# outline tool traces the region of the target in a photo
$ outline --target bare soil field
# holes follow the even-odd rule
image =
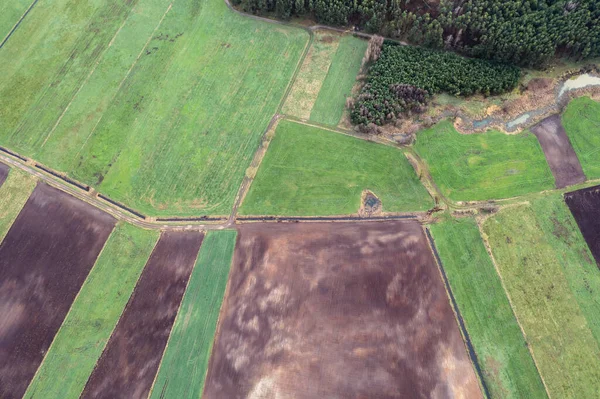
[[[110,215],[41,182],[33,192],[0,246],[0,397],[5,399],[22,397],[66,315],[73,301],[114,226],[115,221]]]
[[[10,169],[8,166],[2,163],[0,163],[0,186],[2,185],[8,176]]]
[[[531,130],[538,139],[543,150],[547,161],[554,176],[557,189],[583,182],[586,180],[582,167],[576,154],[562,125],[560,115],[552,115],[531,128]]]
[[[576,221],[578,226],[598,265],[600,268],[600,186],[595,186],[564,194],[565,201]]]
[[[81,398],[146,398],[149,393],[182,298],[204,236],[202,232],[170,232],[162,234],[147,263],[135,289],[103,353],[89,379]]]
[[[421,226],[415,222],[364,223],[249,224],[240,226],[229,284],[209,368],[204,398],[380,398],[481,397],[480,389],[433,257]]]

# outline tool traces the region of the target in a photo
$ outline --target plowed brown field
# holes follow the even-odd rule
[[[481,397],[480,389],[433,257],[421,226],[415,222],[371,223],[246,224],[240,227],[228,291],[210,364],[204,398],[380,398]]]
[[[6,165],[2,163],[0,163],[0,186],[3,184],[7,177],[10,170],[10,168]]]
[[[600,268],[600,186],[596,186],[579,190],[565,194],[564,198],[566,203],[575,219],[579,228],[595,259]]]

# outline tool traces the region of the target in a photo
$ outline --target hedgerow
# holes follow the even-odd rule
[[[465,58],[454,53],[409,46],[402,46],[389,42],[384,42],[380,58],[370,65],[366,83],[363,87],[351,112],[352,123],[359,125],[366,125],[373,123],[380,125],[394,121],[400,114],[409,110],[420,110],[426,103],[429,96],[442,92],[458,96],[466,96],[476,94],[490,95],[503,93],[512,89],[517,85],[521,71],[516,67],[479,59]]]

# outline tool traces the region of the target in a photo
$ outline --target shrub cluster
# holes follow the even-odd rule
[[[479,93],[486,95],[498,94],[511,90],[517,85],[521,71],[516,67],[478,59],[465,58],[454,53],[408,46],[401,46],[387,41],[383,46],[380,58],[370,65],[367,81],[353,106],[351,117],[354,124],[366,126],[370,123],[381,125],[393,121],[402,113],[409,111],[419,111],[426,103],[429,96],[441,92],[445,92],[458,96],[466,96]]]

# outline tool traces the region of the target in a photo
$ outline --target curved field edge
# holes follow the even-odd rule
[[[36,186],[37,182],[36,178],[17,169],[11,168],[9,172],[8,176],[4,182],[0,187],[0,243],[4,239],[10,228]]]
[[[241,215],[316,216],[323,216],[341,214],[356,214],[359,210],[362,190],[370,190],[381,200],[383,212],[404,212],[423,211],[433,206],[433,201],[402,151],[398,149],[283,119],[279,124],[255,178],[240,208]]]
[[[533,209],[525,204],[504,210],[489,218],[483,225],[483,232],[487,239],[517,318],[523,329],[539,370],[551,397],[597,397],[600,393],[600,349],[586,318],[586,312],[581,306],[561,265],[561,257],[554,242],[546,237]]]
[[[414,149],[427,165],[436,184],[447,197],[454,201],[470,201],[509,198],[554,188],[554,179],[539,143],[533,134],[526,132],[515,135],[507,135],[498,131],[491,130],[484,133],[466,135],[458,133],[450,121],[443,121],[432,127],[418,133]]]
[[[85,385],[124,309],[159,235],[157,231],[144,230],[122,223],[116,226],[87,278],[29,387],[24,397],[29,399],[46,397],[79,398]]]
[[[483,371],[483,377],[492,397],[512,397],[547,398],[545,390],[532,358],[527,348],[526,342],[517,323],[494,266],[482,242],[477,224],[471,219],[451,219],[430,226],[431,231],[451,287]]]
[[[182,397],[200,397],[202,393],[220,310],[227,282],[237,234],[236,230],[225,230],[221,231],[208,231],[204,240],[193,272],[172,331],[151,393],[150,398]]]
[[[126,5],[109,0],[87,3],[62,0],[55,4],[36,6],[5,47],[0,57],[12,60],[0,81],[3,116],[0,120],[0,142],[22,154],[40,161],[145,214],[159,216],[224,215],[230,213],[237,191],[266,126],[278,107],[309,39],[308,33],[303,29],[258,21],[234,13],[220,0],[186,1],[138,0]]]

